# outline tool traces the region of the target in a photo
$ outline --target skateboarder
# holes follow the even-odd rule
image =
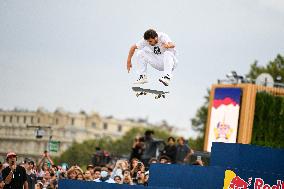
[[[158,80],[166,86],[168,86],[172,77],[172,72],[175,68],[177,64],[176,52],[174,43],[173,43],[166,33],[158,32],[152,29],[148,29],[144,34],[144,39],[142,39],[132,46],[131,46],[128,57],[127,62],[127,67],[128,73],[132,67],[131,59],[134,54],[136,49],[138,49],[137,56],[139,77],[133,84],[142,84],[147,83],[147,65],[150,64],[154,68],[160,71],[164,71],[164,75]]]

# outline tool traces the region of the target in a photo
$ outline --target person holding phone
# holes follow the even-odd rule
[[[26,171],[22,166],[17,165],[17,157],[16,153],[12,152],[8,152],[10,153],[7,153],[6,160],[9,165],[9,166],[2,170],[2,174],[3,178],[5,184],[4,189],[24,189],[28,189],[28,185]]]

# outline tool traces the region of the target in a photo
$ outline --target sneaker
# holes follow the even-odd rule
[[[147,76],[145,75],[140,75],[138,79],[133,83],[136,84],[141,84],[148,83]]]
[[[168,86],[170,82],[170,78],[167,74],[166,76],[164,76],[158,80],[166,86]]]

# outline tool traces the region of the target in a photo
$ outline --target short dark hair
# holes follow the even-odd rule
[[[158,37],[158,35],[156,31],[152,29],[148,29],[144,34],[144,39],[147,40],[151,38],[154,39],[156,37]]]
[[[149,136],[155,133],[154,132],[153,130],[146,130],[144,134],[145,136]]]
[[[167,141],[170,142],[168,141],[173,140],[173,142],[175,142],[175,138],[171,136],[170,136]]]

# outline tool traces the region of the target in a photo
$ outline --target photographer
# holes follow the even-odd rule
[[[144,164],[136,159],[133,159],[132,163],[131,176],[133,178],[133,182],[136,183],[137,181],[137,174],[140,170],[141,171],[145,172],[145,168]]]
[[[5,184],[4,189],[23,189],[23,185],[24,187],[24,189],[28,189],[28,185],[26,172],[25,168],[22,167],[17,165],[16,163],[17,159],[17,157],[16,153],[12,152],[9,152],[6,157],[6,161],[8,162],[9,166],[2,170],[2,176]]]
[[[152,136],[154,133],[154,131],[150,130],[146,130],[144,134],[144,148],[143,146],[144,151],[142,156],[141,159],[145,166],[148,167],[148,163],[151,158],[156,157],[157,145],[158,145],[155,141]]]
[[[137,136],[134,140],[134,142],[132,146],[132,152],[131,150],[130,160],[134,158],[136,158],[140,160],[141,160],[141,157],[143,153],[143,144],[144,146],[143,142],[144,138],[143,137],[139,137]]]

